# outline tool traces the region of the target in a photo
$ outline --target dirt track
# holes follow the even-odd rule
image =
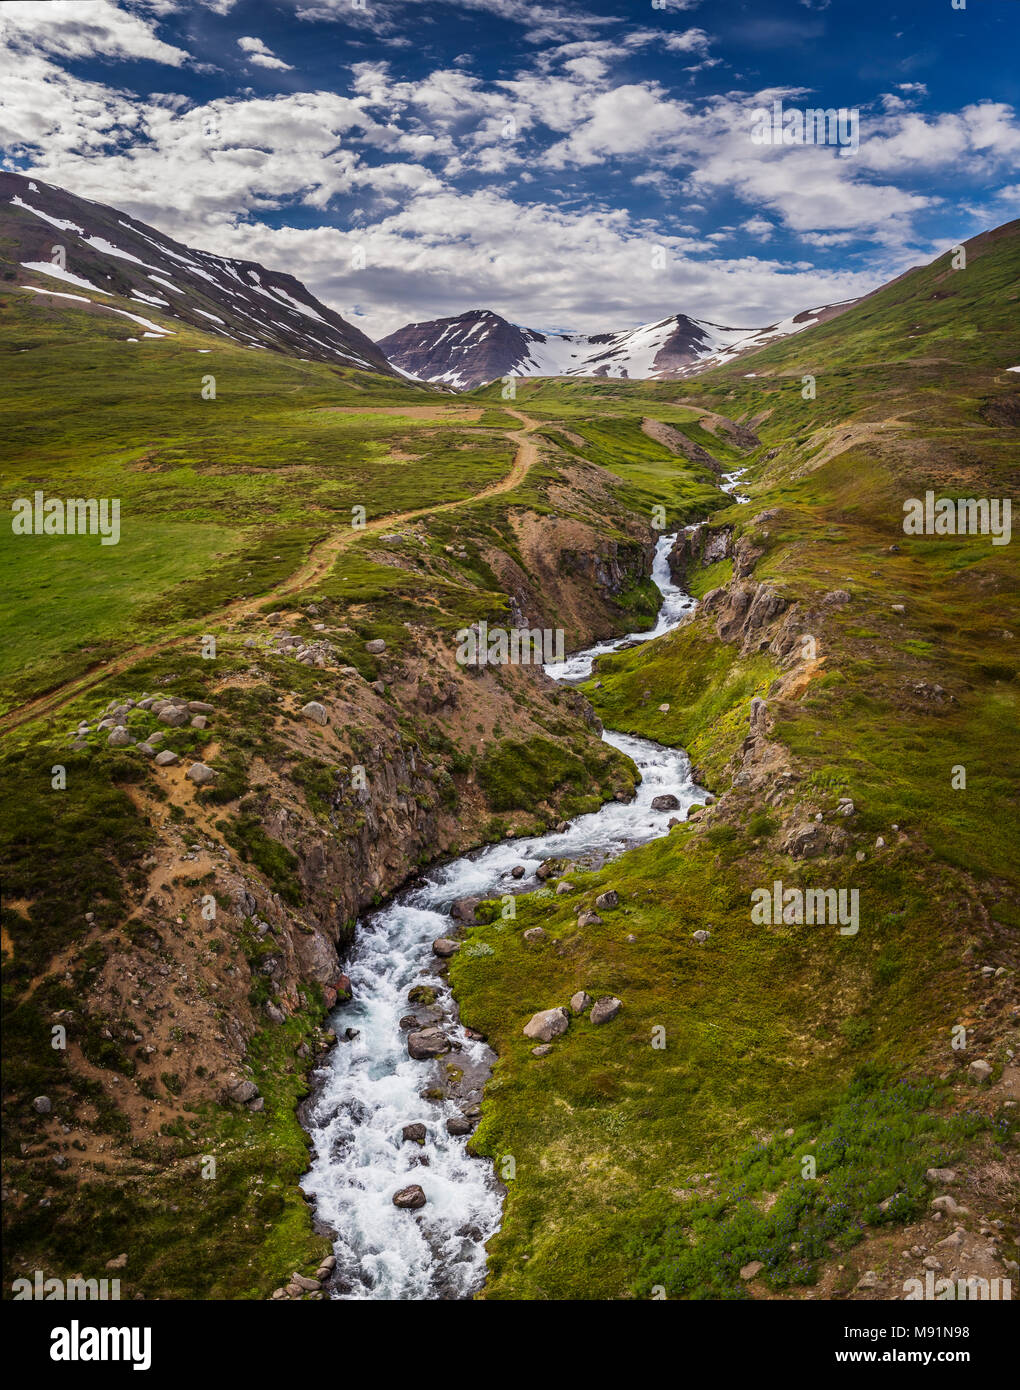
[[[283,583],[263,594],[239,600],[203,616],[200,626],[167,640],[135,647],[7,713],[0,718],[0,732],[8,732],[36,718],[53,713],[85,691],[110,676],[123,672],[141,660],[194,639],[196,632],[207,632],[214,626],[226,625],[259,611],[268,603],[305,589],[329,573],[339,553],[356,541],[421,517],[451,511],[489,497],[511,491],[521,483],[537,460],[537,447],[530,436],[538,424],[521,412],[503,405],[504,409],[521,421],[523,429],[505,433],[517,446],[512,468],[504,477],[476,494],[456,501],[381,516],[356,529],[348,526],[334,532],[313,547],[305,561]]]

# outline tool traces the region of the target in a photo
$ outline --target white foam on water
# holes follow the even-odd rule
[[[462,1050],[453,1054],[458,1066],[487,1064],[493,1057],[484,1043],[471,1040],[453,1014],[453,1002],[445,978],[434,974],[431,942],[450,930],[449,906],[459,896],[492,896],[539,887],[534,871],[549,856],[601,861],[667,833],[671,814],[681,816],[706,793],[693,782],[687,753],[642,738],[606,731],[603,739],[635,761],[642,779],[632,802],[608,802],[598,810],[575,819],[564,832],[500,842],[429,870],[420,881],[359,923],[348,967],[354,998],[333,1016],[337,1033],[357,1028],[358,1037],[337,1043],[318,1079],[320,1084],[307,1122],[314,1156],[302,1187],[315,1198],[318,1216],[337,1232],[334,1247],[344,1298],[402,1300],[469,1298],[485,1282],[486,1243],[501,1221],[502,1191],[489,1161],[468,1157],[465,1138],[447,1135],[446,1120],[461,1113],[457,1100],[425,1101],[420,1093],[437,1084],[435,1064],[410,1059],[399,1019],[415,1009],[406,999],[409,988],[422,982],[435,988],[444,1031]],[[594,648],[546,670],[553,676],[576,679],[590,671],[592,657],[632,641],[646,641],[675,627],[696,604],[671,581],[667,557],[676,536],[658,541],[652,576],[664,598],[656,627]],[[428,1203],[416,1212],[395,1208],[391,1196],[412,1182],[422,1186]],[[402,1142],[402,1126],[419,1121],[427,1126],[426,1146]],[[676,795],[681,808],[673,812],[652,811],[651,798],[666,793]],[[509,870],[523,864],[526,876],[513,881]]]

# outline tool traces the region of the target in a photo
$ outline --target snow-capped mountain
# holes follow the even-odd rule
[[[456,317],[410,324],[381,340],[378,345],[393,365],[412,377],[465,391],[503,376],[600,376],[639,379],[669,379],[683,377],[730,360],[846,310],[855,300],[803,312],[764,328],[732,328],[679,314],[632,329],[596,335],[545,333],[513,324],[489,310],[474,310]]]
[[[164,320],[176,319],[247,346],[275,350],[310,359],[394,374],[386,359],[368,337],[319,301],[292,275],[268,270],[258,263],[221,257],[182,245],[149,226],[115,210],[40,181],[9,172],[0,172],[0,238],[6,278],[33,289],[41,296],[61,295],[60,302],[87,302],[133,320],[135,335],[153,337],[172,332]],[[135,302],[137,315],[103,302],[112,297]]]

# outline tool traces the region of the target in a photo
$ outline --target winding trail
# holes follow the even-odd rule
[[[505,436],[517,445],[511,470],[502,478],[472,495],[452,501],[379,516],[356,529],[349,525],[336,530],[312,547],[304,562],[279,585],[264,593],[236,600],[218,610],[204,615],[200,621],[166,639],[133,647],[9,711],[0,717],[0,733],[7,733],[31,721],[53,713],[110,676],[121,674],[141,660],[171,649],[210,631],[214,625],[230,625],[261,610],[267,604],[305,589],[329,574],[339,554],[357,541],[419,518],[449,512],[513,490],[525,479],[538,458],[538,448],[531,436],[540,423],[503,403],[503,409],[523,423],[521,431],[505,431]]]

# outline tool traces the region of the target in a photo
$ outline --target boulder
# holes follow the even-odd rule
[[[250,1080],[242,1080],[234,1083],[229,1092],[230,1099],[240,1104],[245,1104],[254,1099],[259,1095],[258,1087]]]
[[[526,869],[524,865],[516,865],[510,872],[510,876],[515,879],[520,879],[524,877],[526,872]]]
[[[47,1114],[51,1112],[52,1108],[52,1103],[49,1096],[41,1095],[34,1098],[32,1102],[32,1108],[39,1114]]]
[[[185,775],[198,786],[208,785],[214,781],[218,775],[216,771],[201,762],[194,762]]]
[[[575,993],[570,1000],[570,1008],[574,1015],[580,1015],[590,1008],[593,1002],[590,995],[582,990]]]
[[[929,1168],[926,1172],[925,1176],[927,1182],[937,1185],[949,1184],[956,1181],[956,1171],[948,1168]]]
[[[452,1136],[464,1136],[471,1133],[474,1126],[472,1120],[462,1115],[449,1118],[446,1122],[446,1129],[448,1134]]]
[[[675,810],[680,808],[680,800],[674,794],[661,794],[654,797],[651,802],[651,809],[658,811]]]
[[[696,942],[701,943],[705,942],[710,936],[710,932],[703,929],[699,929],[692,934],[692,937]]]
[[[762,1261],[751,1261],[740,1269],[740,1278],[745,1281],[749,1281],[755,1278],[765,1266]]]
[[[302,707],[301,712],[302,716],[324,727],[327,723],[329,718],[328,713],[324,706],[318,701],[310,701]]]
[[[451,905],[450,912],[451,917],[468,925],[473,925],[476,921],[475,911],[482,900],[478,897],[464,897],[455,900]]]
[[[991,1064],[986,1060],[982,1059],[976,1059],[969,1064],[968,1073],[971,1079],[981,1083],[986,1082],[992,1074],[993,1068]]]
[[[526,1037],[534,1039],[545,1044],[565,1032],[569,1025],[569,1016],[566,1009],[559,1007],[535,1013],[524,1027],[523,1032]]]
[[[126,728],[120,727],[116,727],[109,734],[107,740],[108,746],[115,748],[132,746],[135,742],[134,738],[130,735]]]
[[[425,1143],[427,1135],[426,1126],[422,1123],[412,1123],[404,1126],[402,1130],[402,1140],[405,1142],[412,1142],[422,1145]]]
[[[160,723],[173,727],[181,727],[189,722],[189,715],[186,706],[164,706],[159,712],[157,716]]]
[[[536,876],[543,881],[561,872],[566,862],[562,859],[555,858],[551,858],[542,862],[536,871]]]
[[[619,895],[617,891],[613,889],[609,889],[595,898],[595,907],[597,911],[606,911],[615,909],[619,904]]]
[[[365,643],[365,651],[374,655],[382,654],[386,649],[386,642],[382,639],[372,639]]]
[[[302,1290],[308,1292],[317,1291],[320,1287],[320,1282],[316,1279],[298,1274],[294,1272],[291,1277],[291,1282],[296,1285]]]
[[[588,911],[580,913],[577,919],[577,924],[578,928],[583,928],[591,926],[597,926],[603,924],[603,919],[596,913]]]
[[[592,1008],[590,1016],[592,1024],[600,1024],[610,1021],[616,1017],[622,1006],[622,1001],[615,997],[606,996],[599,999]]]
[[[198,730],[205,730],[209,726],[209,721],[207,716],[199,714],[192,717],[190,722],[190,726]]]
[[[523,934],[523,939],[532,944],[541,942],[547,939],[547,933],[539,925],[526,930]]]
[[[214,708],[212,704],[200,701],[189,701],[186,708],[193,714],[203,714],[207,715],[214,713]]]
[[[423,1190],[419,1185],[413,1184],[399,1190],[393,1194],[392,1201],[394,1206],[400,1209],[416,1210],[425,1206],[427,1200]]]
[[[156,754],[154,761],[159,766],[169,766],[177,764],[179,760],[178,754],[168,749],[164,749]]]
[[[553,1051],[552,1044],[541,1044],[531,1049],[531,1054],[538,1058],[545,1057]]]
[[[409,1032],[407,1041],[408,1053],[414,1060],[425,1060],[442,1055],[450,1050],[451,1045],[450,1040],[444,1032],[437,1027],[429,1027],[421,1030]]]
[[[444,959],[452,956],[460,950],[460,943],[449,938],[438,938],[432,944],[433,953],[437,956]]]

